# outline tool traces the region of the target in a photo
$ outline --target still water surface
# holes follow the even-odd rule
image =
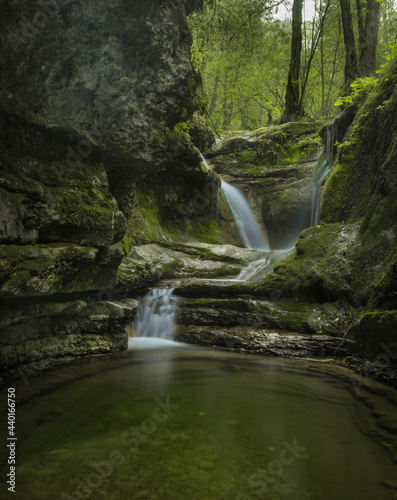
[[[28,380],[28,384],[16,383],[17,399],[17,492],[13,497],[30,500],[48,499],[171,500],[301,500],[305,499],[344,500],[391,500],[397,491],[397,408],[390,399],[369,391],[351,378],[348,371],[300,361],[267,359],[225,351],[184,346],[159,349],[144,349],[144,343],[123,353],[78,361]]]

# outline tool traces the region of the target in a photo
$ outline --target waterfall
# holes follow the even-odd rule
[[[267,235],[262,231],[257,222],[250,206],[244,195],[239,189],[222,180],[221,187],[232,212],[239,231],[243,242],[246,247],[261,251],[267,252],[270,251]]]
[[[328,176],[332,168],[332,164],[327,157],[322,162],[318,164],[313,182],[312,201],[311,222],[311,226],[315,226],[319,224],[320,212],[320,208],[322,189],[322,185],[324,181]]]
[[[208,163],[202,154],[200,152],[200,156],[202,160],[203,165],[204,165],[207,170],[211,170],[211,169]]]
[[[155,289],[152,290],[141,300],[134,324],[134,333],[135,337],[154,337],[168,340],[172,340],[176,327],[176,297],[172,295],[173,288],[163,289]]]
[[[331,171],[334,158],[334,145],[337,138],[337,129],[332,125],[327,128],[325,155],[325,159],[318,164],[313,182],[312,199],[311,226],[315,226],[319,224],[320,214],[320,206],[321,202],[322,186],[325,180]]]

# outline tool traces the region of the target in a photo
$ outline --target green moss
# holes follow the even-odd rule
[[[147,194],[147,189],[143,186],[138,186],[136,200],[137,204],[127,223],[127,230],[122,242],[123,249],[125,250],[133,245],[138,245],[148,243],[161,241],[167,238],[160,222],[158,201],[153,195]]]
[[[331,175],[325,184],[322,195],[321,214],[321,220],[326,223],[331,222],[343,222],[355,216],[357,219],[361,215],[363,184],[362,172],[356,168],[356,163],[358,155],[358,147],[356,143],[349,142],[345,142],[340,146],[337,162],[334,167]]]
[[[193,270],[189,275],[199,278],[218,278],[230,276],[235,276],[241,271],[241,267],[229,267],[225,268],[224,267],[220,268],[217,268],[210,270],[197,271]]]
[[[181,122],[174,126],[173,130],[170,130],[167,126],[165,129],[165,138],[167,145],[167,149],[174,152],[177,156],[182,154],[190,150],[194,147],[192,140],[189,134],[189,128],[186,122]]]
[[[201,299],[197,299],[192,302],[191,305],[197,305],[199,306],[204,305],[208,305],[211,301],[210,299],[204,298],[199,298]]]
[[[305,135],[300,133],[294,134],[292,123],[284,125],[274,126],[268,128],[263,128],[250,134],[253,139],[255,139],[254,146],[249,149],[237,149],[232,153],[225,156],[223,165],[221,159],[218,158],[217,167],[217,172],[222,173],[227,173],[230,169],[230,158],[237,163],[237,168],[243,170],[245,175],[258,175],[262,173],[264,168],[273,168],[283,166],[294,166],[300,162],[308,158],[321,147],[321,140],[317,133],[313,133],[316,128],[310,123],[308,127],[304,127],[300,130],[308,133]]]
[[[267,126],[257,129],[250,133],[250,137],[255,138],[263,136],[269,136],[274,137],[278,140],[285,140],[291,137],[299,137],[303,135],[309,135],[314,133],[318,130],[319,126],[319,122],[300,122],[290,122],[285,124],[279,125],[273,125]]]
[[[281,328],[291,331],[297,332],[301,332],[310,331],[311,329],[308,324],[309,319],[312,313],[312,311],[304,313],[290,312],[286,313],[281,317],[280,317],[278,321]]]
[[[212,220],[206,225],[196,222],[195,229],[195,233],[199,240],[207,243],[220,244],[222,243],[222,233],[220,228],[216,221]]]
[[[125,234],[122,240],[119,242],[123,250],[125,255],[129,255],[128,254],[134,242],[132,237],[127,234]]]
[[[395,83],[397,79],[397,60],[389,69],[370,94],[360,109],[344,141],[340,146],[336,162],[332,173],[325,185],[323,192],[321,212],[321,221],[328,222],[345,221],[359,218],[365,214],[372,194],[374,185],[382,164],[381,158],[386,159],[394,140],[393,135],[397,110],[397,97],[395,87]]]

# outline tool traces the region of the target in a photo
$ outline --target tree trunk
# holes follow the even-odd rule
[[[346,88],[356,78],[358,77],[358,62],[353,27],[352,17],[349,0],[340,0],[344,40],[346,56],[345,67],[345,82]]]
[[[360,67],[361,76],[368,76],[375,73],[376,67],[376,51],[377,47],[380,9],[380,3],[375,0],[367,0],[367,8],[368,10],[364,30],[364,41],[361,49],[359,65]]]
[[[302,16],[303,0],[294,0],[292,11],[292,30],[291,51],[290,66],[287,83],[285,99],[285,108],[282,121],[288,121],[292,119],[297,119],[302,113],[302,109],[300,109],[300,87],[299,83],[300,77],[300,65],[302,45]]]
[[[357,14],[358,37],[359,40],[358,47],[360,54],[364,44],[365,36],[364,29],[364,25],[361,0],[356,0]]]

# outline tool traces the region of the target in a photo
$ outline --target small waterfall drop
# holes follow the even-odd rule
[[[203,165],[204,165],[207,170],[211,170],[211,169],[207,161],[201,153],[200,152],[200,156],[202,160]]]
[[[270,251],[269,242],[266,234],[262,231],[257,222],[250,206],[244,195],[239,189],[222,180],[221,187],[232,212],[242,239],[246,247],[261,251],[267,252]]]
[[[140,302],[138,311],[134,323],[134,331],[135,337],[153,337],[168,340],[172,340],[176,327],[176,304],[177,298],[172,295],[174,289],[170,288],[166,288],[162,289],[156,288],[150,291]]]
[[[335,143],[338,136],[335,126],[331,125],[327,129],[325,153],[325,158],[317,166],[313,182],[312,201],[312,205],[310,225],[315,226],[319,224],[320,220],[320,209],[322,190],[322,186],[325,180],[329,175],[332,169],[334,158]]]
[[[322,185],[324,181],[328,176],[332,168],[332,164],[327,157],[320,163],[317,167],[313,184],[312,205],[310,226],[315,226],[319,224],[320,214],[320,209],[322,190]]]

